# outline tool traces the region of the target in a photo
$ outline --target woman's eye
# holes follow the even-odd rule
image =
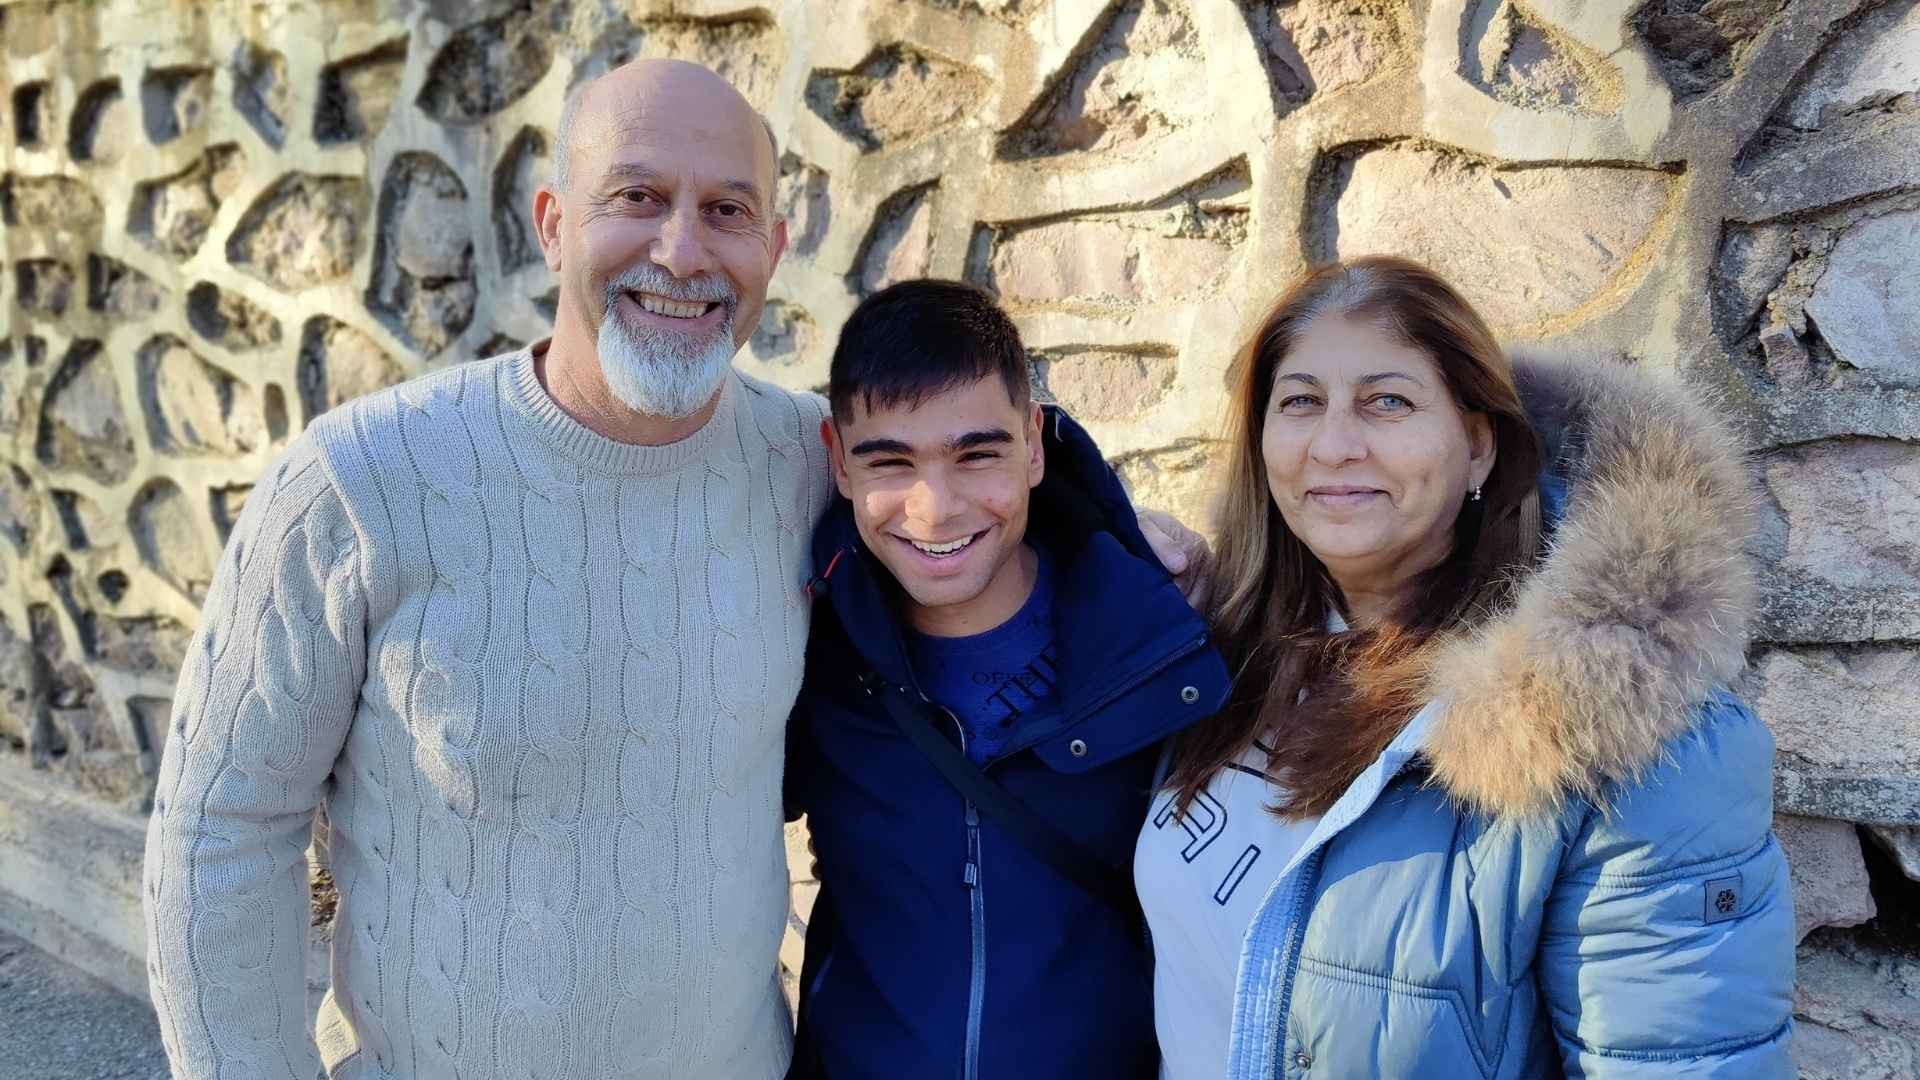
[[[1402,396],[1393,394],[1384,394],[1374,397],[1371,401],[1375,406],[1387,411],[1400,411],[1411,408],[1411,402]]]
[[[1292,395],[1282,399],[1278,407],[1278,411],[1296,413],[1309,409],[1318,405],[1318,400],[1308,395]]]

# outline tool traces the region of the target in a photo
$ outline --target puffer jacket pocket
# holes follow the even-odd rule
[[[1303,957],[1292,992],[1286,1055],[1279,1074],[1292,1080],[1322,1077],[1418,1077],[1422,1080],[1488,1080],[1496,1075],[1498,1056],[1489,1054],[1470,1022],[1470,1014],[1458,990],[1414,984]]]

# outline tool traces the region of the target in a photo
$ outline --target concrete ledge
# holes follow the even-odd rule
[[[0,929],[30,941],[34,946],[144,1002],[148,996],[145,962],[145,931],[140,899],[146,823],[140,818],[96,804],[16,761],[0,759]]]

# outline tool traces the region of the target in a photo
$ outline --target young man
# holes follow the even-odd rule
[[[822,425],[840,495],[814,534],[816,618],[789,744],[789,814],[807,813],[824,882],[808,933],[794,1078],[1066,1078],[1152,1076],[1157,1058],[1151,1013],[1151,958],[1133,904],[1128,866],[1148,801],[1161,741],[1218,706],[1228,678],[1199,618],[1152,555],[1121,485],[1085,432],[1060,410],[1031,403],[1027,358],[1014,326],[986,292],[957,282],[912,281],[886,289],[863,302],[843,328],[829,374],[831,418]]]

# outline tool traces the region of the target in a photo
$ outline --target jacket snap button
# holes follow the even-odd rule
[[[1311,1067],[1312,1063],[1312,1058],[1306,1051],[1301,1051],[1296,1053],[1294,1061],[1297,1067],[1301,1069],[1307,1069]]]
[[[1195,703],[1199,700],[1200,694],[1196,687],[1190,685],[1182,688],[1180,692],[1180,697],[1183,702],[1190,705]]]
[[[1068,748],[1071,754],[1076,757],[1084,757],[1088,752],[1088,747],[1085,741],[1077,738],[1070,742]]]

